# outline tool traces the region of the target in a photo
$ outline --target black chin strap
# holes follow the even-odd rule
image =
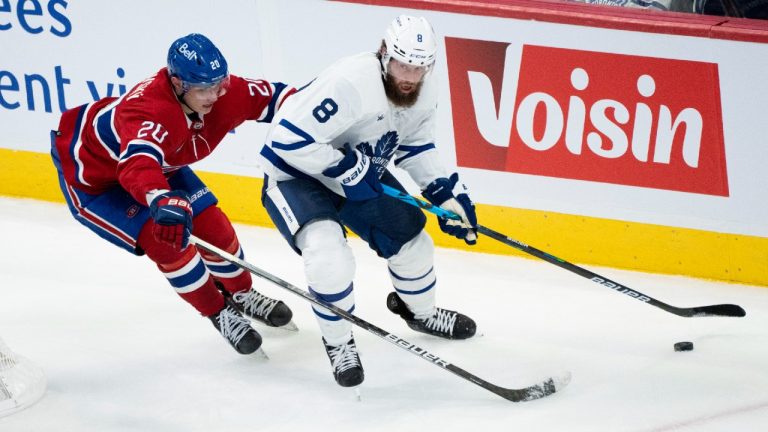
[[[193,112],[185,115],[192,121],[195,122],[200,122],[202,121],[198,112],[192,111]]]
[[[190,110],[193,114],[199,118],[199,115],[187,104],[186,103],[183,98],[187,91],[182,81],[182,93],[180,94],[176,94],[176,92],[175,88],[173,84],[171,84],[172,89],[179,102],[180,103],[185,107]],[[191,114],[186,114],[186,111],[185,113],[188,117]],[[175,77],[179,78],[175,75],[170,76]]]
[[[177,100],[185,107],[191,111],[193,112],[189,113],[184,112],[186,113],[185,114],[190,120],[195,121],[199,121],[200,117],[198,113],[194,110],[187,104],[186,103],[183,98],[187,91],[183,91],[180,95],[176,93]]]

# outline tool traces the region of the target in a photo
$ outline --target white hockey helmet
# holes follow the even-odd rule
[[[384,41],[387,51],[381,58],[383,73],[386,77],[389,60],[393,58],[405,64],[425,67],[429,70],[434,63],[437,51],[437,45],[435,33],[428,21],[424,18],[405,15],[400,15],[392,21],[385,34]]]

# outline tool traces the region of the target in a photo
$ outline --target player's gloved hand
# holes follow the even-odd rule
[[[340,183],[347,198],[352,201],[363,201],[379,197],[382,193],[382,189],[377,171],[373,165],[369,157],[364,154],[347,143],[345,146],[345,155],[337,164],[322,171],[325,176],[333,178]]]
[[[153,234],[156,240],[169,244],[176,250],[180,251],[186,248],[189,243],[189,239],[192,229],[192,208],[187,195],[183,190],[175,190],[156,195],[152,200],[150,204],[150,214],[154,221]]]
[[[439,206],[460,216],[462,221],[439,218],[439,223],[441,230],[446,233],[460,239],[464,239],[467,244],[474,245],[477,239],[477,219],[474,205],[468,195],[468,188],[459,181],[458,173],[454,173],[448,178],[438,178],[427,186],[422,195],[434,205]]]

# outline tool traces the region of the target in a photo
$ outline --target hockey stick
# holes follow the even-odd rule
[[[590,271],[497,232],[481,225],[477,225],[478,232],[517,249],[577,274],[598,284],[612,289],[615,291],[682,317],[705,317],[709,316],[742,317],[746,314],[743,308],[734,304],[723,304],[685,308],[676,307],[665,303]],[[430,212],[441,218],[448,219],[461,220],[460,216],[456,214],[402,192],[392,187],[382,184],[383,189],[385,194]]]
[[[344,319],[373,334],[411,353],[464,379],[513,402],[529,401],[541,398],[552,394],[566,386],[570,380],[570,373],[566,372],[563,376],[548,378],[536,384],[520,389],[504,388],[488,382],[431,353],[426,350],[337,307],[316,298],[307,292],[231,254],[192,235],[190,238],[190,242],[259,277],[267,280],[317,305],[328,309]]]

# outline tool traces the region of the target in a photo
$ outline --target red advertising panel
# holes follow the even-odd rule
[[[717,64],[526,45],[510,50],[510,43],[446,38],[446,46],[458,166],[722,196],[729,195],[722,126]]]

